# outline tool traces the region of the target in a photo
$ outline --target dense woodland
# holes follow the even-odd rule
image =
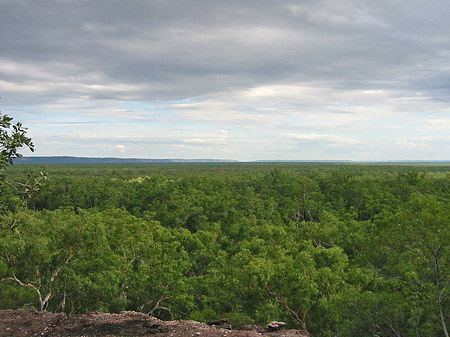
[[[450,320],[450,166],[438,165],[290,164],[176,164],[139,166],[102,165],[40,166],[15,165],[6,169],[6,180],[0,198],[2,208],[0,220],[0,308],[28,308],[73,314],[91,311],[118,312],[124,310],[142,311],[164,319],[192,319],[202,321],[227,317],[235,324],[265,324],[273,320],[284,320],[292,327],[307,330],[314,336],[448,336],[446,325]],[[36,172],[46,170],[46,180]]]

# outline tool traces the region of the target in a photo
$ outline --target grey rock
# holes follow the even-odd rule
[[[280,329],[286,325],[286,323],[284,322],[273,321],[267,325],[267,330],[270,331],[276,331]]]

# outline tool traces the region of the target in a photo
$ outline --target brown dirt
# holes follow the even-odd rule
[[[119,314],[89,313],[73,317],[60,313],[38,312],[27,310],[0,310],[0,337],[101,337],[209,337],[308,337],[300,331],[283,329],[273,332],[260,332],[256,330],[247,331],[226,329],[193,321],[163,321],[142,313],[132,312],[123,312]]]

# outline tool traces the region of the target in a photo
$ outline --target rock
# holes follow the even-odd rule
[[[267,330],[270,331],[276,331],[280,329],[286,325],[286,323],[284,322],[273,321],[267,325]]]
[[[69,316],[48,312],[40,313],[28,310],[0,310],[0,337],[73,337],[77,336],[92,337],[98,336],[111,337],[117,336],[128,337],[312,337],[308,333],[300,330],[292,330],[284,329],[275,331],[285,325],[283,322],[271,322],[267,328],[260,332],[261,327],[253,326],[247,326],[248,331],[238,330],[224,330],[223,327],[231,327],[230,319],[223,319],[209,322],[209,327],[207,324],[193,321],[163,321],[142,313],[132,312],[124,312],[119,314],[89,313],[76,316]]]

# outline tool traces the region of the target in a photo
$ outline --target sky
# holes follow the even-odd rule
[[[450,160],[450,2],[446,0],[247,0],[243,1],[231,0],[0,0],[0,110],[25,125],[36,146],[34,154],[24,151],[23,155],[140,158],[209,158],[247,161],[258,160]]]

